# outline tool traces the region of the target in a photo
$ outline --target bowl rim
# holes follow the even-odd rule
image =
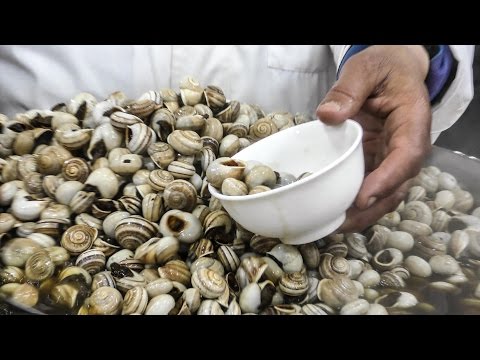
[[[363,129],[359,123],[348,118],[346,121],[339,125],[329,125],[322,123],[325,126],[339,126],[347,124],[346,126],[352,126],[357,129],[357,135],[352,143],[343,154],[321,169],[302,179],[281,187],[260,193],[246,196],[242,195],[224,195],[209,183],[208,186],[210,194],[220,200],[235,201],[246,201],[264,198],[289,190],[307,183],[326,173],[339,165],[353,153],[361,141],[363,136]],[[308,122],[303,124],[295,126],[289,129],[293,129],[312,123]],[[240,152],[231,157],[234,159],[236,155],[240,154]],[[319,119],[311,121],[321,121]],[[275,136],[276,134],[270,135]],[[245,160],[237,159],[243,161]],[[271,137],[267,137],[266,139]]]

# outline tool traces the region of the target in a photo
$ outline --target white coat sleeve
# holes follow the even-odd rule
[[[473,71],[472,67],[475,45],[449,45],[454,57],[458,63],[455,79],[452,82],[439,103],[435,104],[432,108],[432,122],[431,137],[432,143],[437,139],[441,132],[447,129],[455,123],[465,111],[472,99],[474,91],[473,84]]]
[[[452,126],[460,117],[467,108],[473,97],[473,71],[472,67],[475,45],[449,45],[453,55],[458,63],[456,74],[454,79],[440,101],[432,107],[432,118],[431,139],[432,143],[437,139],[441,132]],[[333,55],[337,70],[345,54],[351,45],[329,45]]]

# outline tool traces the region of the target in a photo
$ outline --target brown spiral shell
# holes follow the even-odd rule
[[[98,230],[89,226],[81,224],[82,225],[74,225],[69,228],[63,233],[61,241],[61,246],[65,248],[70,254],[74,255],[78,255],[92,247],[93,243],[98,235]]]
[[[84,159],[78,157],[74,157],[64,162],[62,168],[62,176],[68,181],[78,181],[84,183],[88,177],[90,173],[90,169],[87,163]]]

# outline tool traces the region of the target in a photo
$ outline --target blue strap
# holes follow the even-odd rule
[[[429,71],[425,81],[429,94],[430,101],[432,101],[443,89],[449,78],[454,62],[454,58],[448,45],[439,45],[439,51],[430,61]],[[346,53],[341,62],[337,74],[337,79],[346,61],[354,55],[372,45],[352,45]]]

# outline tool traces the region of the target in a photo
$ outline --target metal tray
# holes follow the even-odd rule
[[[441,170],[450,173],[456,177],[461,187],[471,192],[475,199],[476,206],[480,206],[480,159],[462,153],[457,151],[453,151],[437,146],[433,146],[433,149],[430,155],[426,160],[424,166],[432,165],[436,166]],[[3,301],[9,304],[14,310],[16,314],[45,314],[38,310],[30,308],[7,299],[2,299],[0,296],[0,304]]]

